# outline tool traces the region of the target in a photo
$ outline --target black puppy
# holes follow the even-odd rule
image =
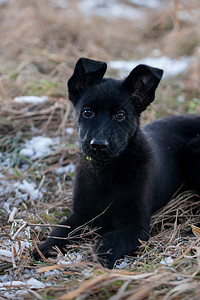
[[[154,99],[156,89],[161,79],[163,71],[159,69],[144,65],[138,65],[125,80],[115,80],[111,78],[103,78],[107,68],[106,63],[83,58],[77,62],[73,76],[68,80],[69,98],[75,107],[75,122],[82,151],[76,170],[73,198],[73,211],[71,215],[62,225],[69,225],[70,229],[59,227],[55,229],[45,243],[39,247],[45,257],[51,256],[52,248],[55,244],[62,250],[68,242],[67,238],[71,234],[80,233],[83,224],[88,224],[92,227],[97,227],[101,236],[94,249],[100,262],[108,268],[112,268],[116,260],[129,253],[133,252],[139,244],[139,239],[147,240],[149,236],[149,227],[151,214],[166,204],[179,187],[184,183],[187,188],[200,190],[200,115],[189,115],[169,117],[155,121],[140,129],[140,115]],[[35,249],[34,254],[36,259],[41,258]]]

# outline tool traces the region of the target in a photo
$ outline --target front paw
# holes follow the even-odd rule
[[[98,253],[97,256],[98,262],[104,267],[109,269],[113,269],[115,262],[115,260],[112,254],[107,253],[107,254]]]
[[[51,245],[46,241],[47,242],[45,242],[41,245],[34,249],[32,253],[33,258],[37,261],[42,260],[44,260],[51,257],[51,258],[55,258],[57,256],[57,252],[53,249]]]
[[[115,257],[113,249],[109,247],[110,246],[106,244],[102,244],[102,242],[101,240],[95,245],[94,250],[94,251],[97,257],[97,259],[102,266],[108,268],[108,269],[112,269],[114,266],[116,260]]]

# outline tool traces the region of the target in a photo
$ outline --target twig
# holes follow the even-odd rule
[[[121,286],[116,294],[117,295],[112,296],[111,298],[110,296],[110,300],[118,300],[122,299],[123,296],[125,291],[126,291],[126,290],[128,286],[132,280],[131,279],[127,279],[129,280],[125,281],[125,283]]]
[[[14,243],[16,238],[21,231],[27,226],[25,222],[16,232],[12,238],[12,260],[13,268],[14,268],[18,267],[16,266],[15,257],[15,245]]]
[[[18,211],[17,207],[13,207],[12,212],[11,212],[9,217],[8,222],[11,223],[14,221],[14,218]]]
[[[14,248],[15,244],[14,246],[14,241],[12,241],[12,260],[13,268],[14,268],[18,267],[16,266],[15,257],[15,246]]]
[[[1,229],[9,239],[11,242],[12,240],[11,236],[7,233],[3,227],[2,225],[1,228]]]
[[[9,238],[11,239],[12,243],[12,260],[13,268],[14,268],[18,267],[16,266],[15,257],[15,245],[14,243],[16,239],[19,234],[25,227],[30,227],[28,226],[33,227],[37,226],[44,227],[48,227],[52,225],[49,224],[30,224],[26,222],[16,231],[16,232],[12,238],[10,236]],[[64,225],[53,225],[53,226],[57,227],[70,228],[70,226]],[[37,245],[36,246],[37,248]]]
[[[36,296],[36,299],[42,300],[43,299],[39,294],[34,291],[30,289],[27,289],[27,291],[31,293],[35,298]]]
[[[46,131],[48,127],[48,126],[51,122],[54,116],[56,109],[56,102],[54,105],[54,109],[52,110],[51,111],[49,116],[47,120],[42,129],[42,131]]]
[[[43,176],[41,181],[40,182],[39,186],[38,187],[39,192],[40,191],[44,182],[44,181],[46,177],[44,176]]]
[[[30,226],[35,227],[35,226],[44,227],[49,227],[50,226],[55,227],[70,228],[70,226],[66,225],[52,224],[34,224],[26,223],[26,226]]]
[[[65,125],[70,113],[70,104],[68,104],[66,108],[66,110],[64,116],[64,117],[56,132],[57,135],[59,132],[60,132],[62,128],[65,128]]]
[[[16,238],[19,234],[27,225],[27,223],[24,223],[16,232],[13,237],[12,239],[14,242]]]
[[[179,24],[178,14],[179,8],[179,0],[174,0],[174,5],[173,16],[174,28],[178,28]]]
[[[170,199],[171,200],[173,200],[178,194],[183,187],[184,187],[185,183],[182,183],[181,185],[175,192]]]

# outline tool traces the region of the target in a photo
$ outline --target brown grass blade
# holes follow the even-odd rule
[[[194,225],[191,225],[192,231],[195,236],[199,239],[200,239],[200,228]]]
[[[35,245],[35,249],[36,248],[40,256],[43,260],[43,261],[47,262],[47,260],[43,254],[38,247],[36,243]]]
[[[68,266],[65,264],[61,264],[63,265],[56,265],[46,266],[42,267],[37,270],[38,273],[43,273],[43,272],[55,270],[56,269],[65,268]]]
[[[84,281],[80,286],[79,288],[73,291],[69,292],[66,294],[57,299],[60,300],[69,300],[77,297],[81,294],[85,292],[95,286],[112,278],[113,278],[112,274],[110,273],[106,273],[104,274],[89,280]]]

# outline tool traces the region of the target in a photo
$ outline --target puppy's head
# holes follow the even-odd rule
[[[104,160],[111,159],[118,156],[126,149],[129,142],[133,137],[139,125],[139,116],[155,98],[155,91],[162,77],[163,70],[144,65],[139,65],[123,80],[115,80],[111,78],[103,78],[107,68],[106,63],[84,58],[80,58],[75,67],[74,72],[68,83],[69,98],[73,104],[75,109],[75,123],[79,137],[80,145],[85,154],[97,160]]]

